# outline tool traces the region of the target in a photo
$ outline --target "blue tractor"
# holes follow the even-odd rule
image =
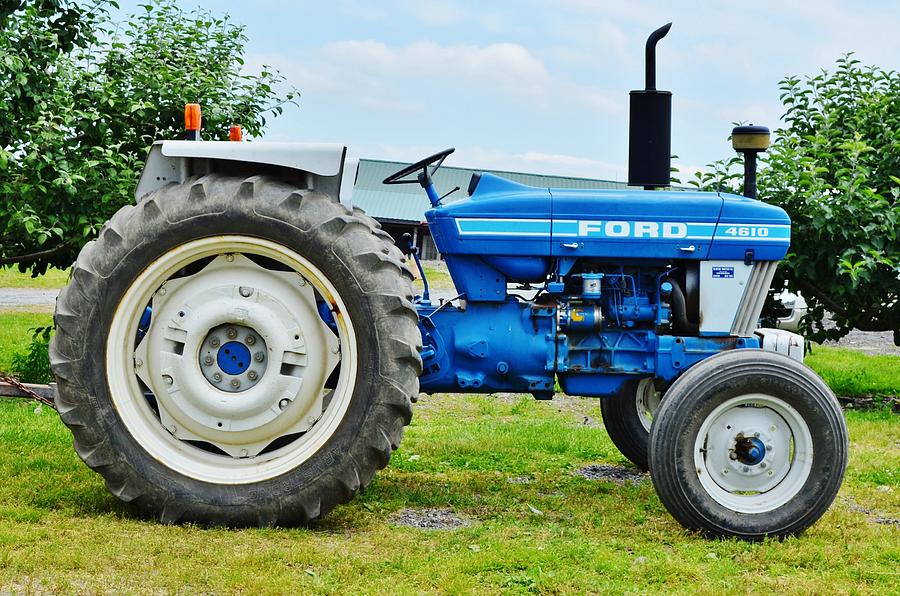
[[[80,255],[57,305],[51,360],[58,384],[57,406],[83,460],[104,477],[111,493],[163,522],[245,525],[299,524],[318,518],[365,487],[398,446],[418,393],[519,392],[550,400],[556,392],[600,398],[609,436],[630,460],[649,471],[661,501],[682,525],[709,535],[754,539],[795,534],[816,521],[834,501],[847,463],[847,430],[833,393],[803,362],[803,339],[784,330],[757,328],[776,267],[790,246],[790,220],[782,209],[755,200],[753,155],[767,144],[768,131],[757,126],[735,129],[734,146],[748,153],[746,195],[660,190],[669,185],[671,94],[655,89],[654,45],[669,30],[666,25],[647,40],[647,87],[631,94],[629,182],[643,190],[562,190],[524,186],[491,174],[473,175],[466,198],[445,204],[432,177],[453,149],[434,154],[386,178],[384,184],[419,183],[432,206],[425,215],[459,295],[437,303],[414,292],[412,267],[424,273],[409,239],[394,239],[351,203],[357,164],[341,145],[167,141],[154,144],[137,190],[136,203],[119,211]]]

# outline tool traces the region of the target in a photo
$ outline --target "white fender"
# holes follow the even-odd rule
[[[341,144],[325,143],[237,142],[169,140],[154,142],[141,175],[135,194],[136,200],[172,182],[179,183],[194,175],[219,171],[228,173],[228,162],[237,162],[275,166],[317,179],[306,179],[307,184],[311,187],[335,193],[346,207],[352,208],[352,192],[356,177],[359,159],[347,158],[347,147]]]

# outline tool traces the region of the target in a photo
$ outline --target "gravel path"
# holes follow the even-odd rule
[[[892,332],[865,332],[854,330],[837,342],[826,342],[826,345],[836,345],[840,347],[855,349],[870,354],[876,354],[900,356],[900,347],[894,345]]]
[[[0,311],[7,310],[37,312],[52,312],[55,306],[56,298],[61,290],[55,289],[5,288],[0,288]]]

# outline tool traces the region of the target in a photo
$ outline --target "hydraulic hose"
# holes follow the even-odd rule
[[[671,301],[672,313],[675,324],[676,330],[687,335],[698,335],[700,324],[696,323],[690,321],[687,316],[686,299],[683,291],[679,283],[670,277],[667,281],[672,284]]]

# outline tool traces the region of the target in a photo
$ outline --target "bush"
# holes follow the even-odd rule
[[[24,352],[17,353],[13,356],[12,365],[12,372],[21,382],[41,384],[51,383],[52,378],[48,350],[52,326],[32,328],[32,340]]]
[[[776,288],[786,283],[793,291],[801,290],[811,309],[803,324],[808,337],[816,341],[839,338],[854,328],[865,331],[893,331],[895,344],[900,342],[900,168],[900,73],[862,65],[850,55],[838,59],[835,71],[804,78],[787,76],[780,84],[786,127],[776,130],[774,141],[767,154],[762,154],[759,176],[759,198],[785,208],[792,220],[792,246],[775,280]],[[740,159],[734,158],[711,163],[709,171],[688,182],[699,188],[740,192]],[[826,326],[826,311],[832,313],[833,325]]]

